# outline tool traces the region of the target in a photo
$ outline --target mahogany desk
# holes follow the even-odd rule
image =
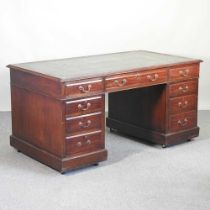
[[[201,60],[192,59],[144,51],[131,51],[118,53],[54,60],[9,65],[11,77],[12,121],[12,134],[9,143],[19,151],[63,173],[69,170],[100,162],[107,159],[107,151],[105,147],[105,138],[104,134],[105,124],[105,103],[104,93],[109,92],[109,111],[106,123],[109,128],[117,131],[160,144],[164,147],[191,139],[199,135],[199,128],[197,124],[197,104],[199,67]]]

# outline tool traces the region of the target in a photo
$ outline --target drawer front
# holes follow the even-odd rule
[[[197,96],[195,95],[187,95],[189,96],[178,97],[170,99],[169,100],[169,106],[170,114],[177,114],[183,112],[194,110],[198,109],[197,108]]]
[[[147,85],[154,84],[165,83],[167,80],[167,70],[163,69],[159,70],[155,70],[145,73],[147,72],[142,72],[140,75],[140,82],[143,84],[149,84]]]
[[[180,96],[188,94],[197,94],[198,88],[198,84],[197,80],[193,80],[191,81],[178,83],[169,85],[169,96],[172,97]]]
[[[83,132],[85,132],[93,130],[101,130],[103,125],[103,122],[104,118],[102,113],[100,112],[97,113],[86,115],[81,116],[72,118],[66,118],[66,132],[71,135],[74,133]]]
[[[169,69],[169,80],[171,81],[184,80],[192,78],[198,78],[199,76],[199,65],[197,64],[195,65],[186,66],[182,67]]]
[[[190,111],[192,112],[185,113],[174,115],[171,116],[169,122],[169,128],[170,132],[175,132],[181,130],[189,129],[194,127],[197,126],[197,115],[196,111]]]
[[[104,109],[104,95],[100,95],[98,96],[97,96],[86,98],[81,99],[77,100],[66,101],[65,103],[66,115],[69,116],[74,116],[87,114],[93,112],[103,111]]]
[[[137,86],[139,82],[140,76],[140,74],[138,73],[129,73],[125,74],[121,74],[121,75],[107,77],[105,80],[105,83],[106,91],[112,91],[117,90],[126,89],[130,87]]]
[[[105,148],[104,147],[104,138],[101,131],[97,132],[89,133],[88,134],[77,136],[69,137],[71,138],[66,137],[66,155],[72,155],[83,154],[91,152]]]
[[[101,79],[95,79],[93,80],[89,80],[81,81],[74,83],[66,83],[65,86],[65,96],[69,98],[74,97],[81,97],[95,94],[100,93],[102,93],[104,91],[104,87],[103,80]]]
[[[138,87],[156,84],[163,83],[167,81],[167,72],[165,69],[161,69],[159,70],[155,70],[144,72],[139,72],[123,74],[115,76],[108,77],[105,79],[105,83],[106,91],[112,91],[124,89],[128,89],[134,87]]]

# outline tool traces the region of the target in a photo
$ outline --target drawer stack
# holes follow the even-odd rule
[[[185,66],[181,68],[169,69],[169,79],[171,83],[169,85],[169,132],[174,133],[172,132],[177,132],[193,128],[197,126],[197,100],[198,84],[198,80],[199,70],[198,65],[193,65],[189,66]]]
[[[90,153],[104,149],[104,115],[104,94],[96,95],[94,93],[99,93],[102,89],[103,85],[102,80],[97,80],[95,81],[90,81],[79,83],[70,84],[66,85],[66,93],[71,93],[71,89],[76,94],[76,98],[71,99],[65,101],[65,129],[66,133],[65,142],[65,156],[76,156]]]

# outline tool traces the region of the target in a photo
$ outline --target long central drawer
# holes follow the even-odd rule
[[[142,87],[147,86],[164,83],[167,81],[167,70],[165,69],[158,69],[156,70],[152,70],[148,72],[142,71],[132,73],[128,73],[106,77],[105,82],[105,87],[106,91],[115,91],[132,88],[135,87]]]

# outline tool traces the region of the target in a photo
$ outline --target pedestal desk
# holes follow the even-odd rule
[[[160,144],[164,147],[182,142],[198,136],[199,130],[197,123],[197,107],[198,87],[199,67],[201,60],[199,60],[144,51],[131,51],[118,53],[71,58],[9,65],[11,77],[12,125],[12,133],[9,143],[19,151],[63,173],[68,170],[74,169],[97,163],[107,159],[107,152],[105,148],[105,100],[104,93],[108,93],[109,112],[106,124],[110,129],[153,142]]]

